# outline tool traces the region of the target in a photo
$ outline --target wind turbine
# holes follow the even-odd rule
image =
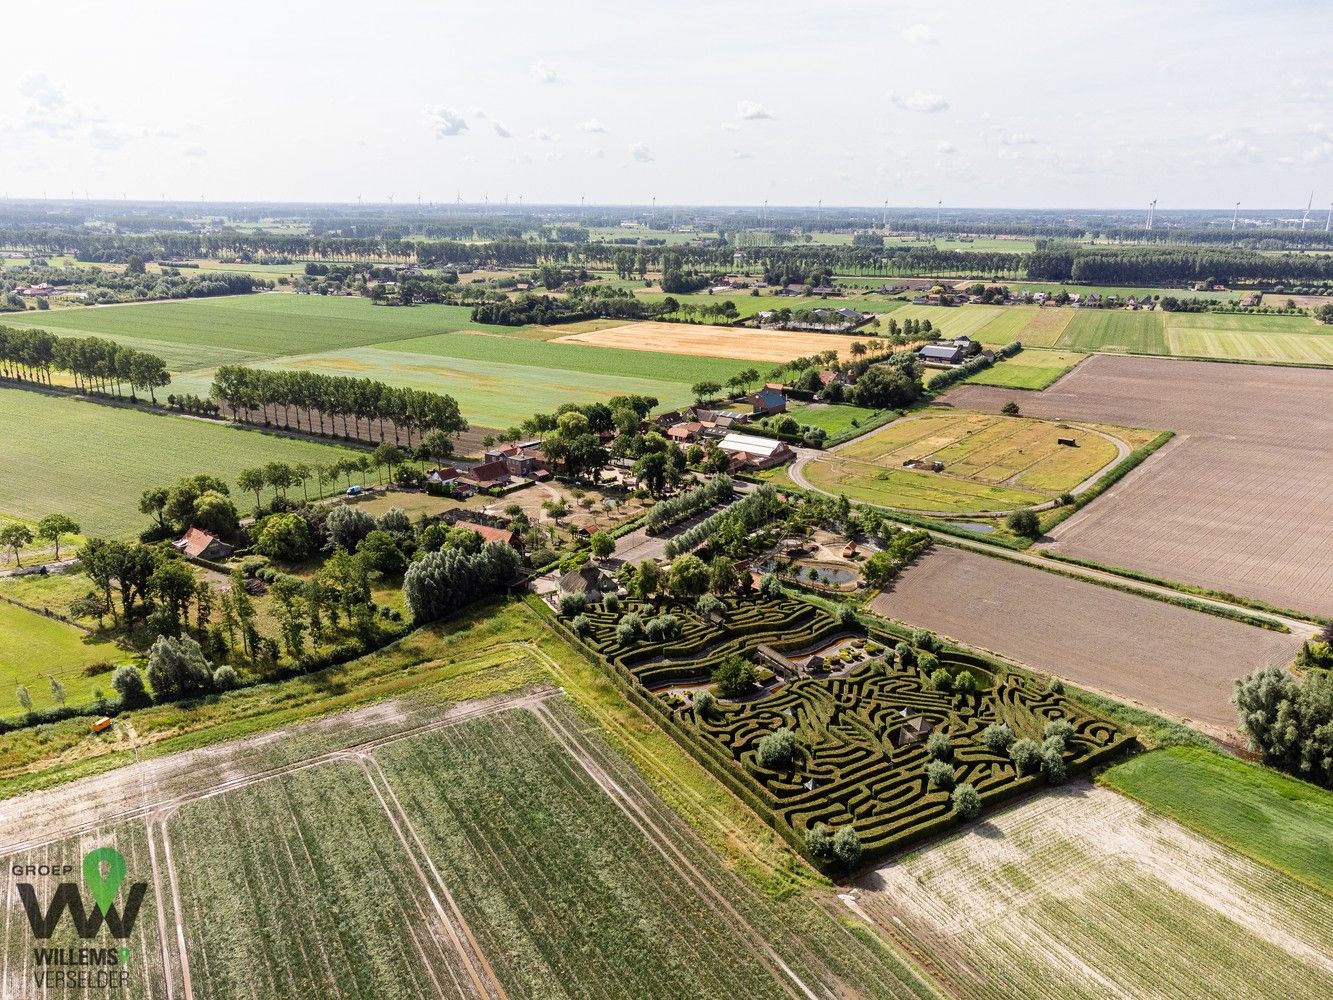
[[[885,198],[883,205],[883,211],[882,228],[887,229],[887,206],[888,202]]]
[[[1302,217],[1301,224],[1301,232],[1304,232],[1313,200],[1313,191],[1312,191],[1305,211]]]
[[[1330,208],[1326,222],[1325,233],[1330,232],[1333,225],[1333,203],[1330,203]]]
[[[1147,230],[1150,231],[1153,229],[1155,214],[1155,208],[1157,203],[1157,199],[1153,199],[1149,204],[1149,209],[1146,226]]]
[[[1235,208],[1233,212],[1232,228],[1232,232],[1236,232],[1237,225],[1238,211],[1240,203],[1239,201],[1235,203]]]
[[[942,198],[937,203],[937,226],[941,223],[942,204]]]

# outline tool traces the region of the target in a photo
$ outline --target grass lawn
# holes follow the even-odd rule
[[[894,312],[892,318],[898,322],[900,329],[906,319],[921,321],[930,320],[933,329],[940,332],[943,338],[954,338],[966,335],[974,339],[979,338],[984,327],[1006,312],[1008,307],[973,304],[951,307],[916,305],[906,305]],[[1015,339],[1009,336],[1005,342]]]
[[[1169,353],[1164,336],[1164,313],[1158,312],[1091,309],[1079,309],[1075,314],[1054,346],[1063,349],[1085,352],[1106,351],[1164,355]]]
[[[1333,363],[1333,327],[1318,324],[1310,317],[1248,314],[1172,313],[1166,317],[1166,340],[1171,353],[1184,356],[1209,357],[1267,362]]]
[[[1025,349],[1013,357],[1003,360],[965,380],[970,383],[1023,389],[1038,390],[1046,388],[1061,377],[1087,355],[1077,353],[1038,349]]]
[[[24,713],[14,695],[17,687],[24,684],[31,694],[34,707],[39,709],[57,707],[50,688],[50,678],[55,677],[65,689],[69,705],[78,705],[93,701],[95,688],[111,694],[111,672],[115,664],[132,661],[132,655],[105,640],[96,639],[72,626],[27,609],[0,601],[0,718],[13,719]],[[99,664],[107,664],[107,669],[90,675],[85,670]]]
[[[63,336],[107,335],[119,340],[152,341],[143,348],[151,350],[166,344],[178,345],[173,357],[176,371],[218,364],[221,351],[231,360],[240,361],[334,350],[467,329],[504,333],[509,328],[472,323],[467,306],[422,305],[411,307],[374,306],[367,298],[266,293],[170,302],[62,310],[24,316],[7,322],[43,327]],[[199,351],[197,363],[188,363],[191,348]]]
[[[858,425],[862,425],[883,411],[847,404],[809,403],[789,407],[787,413],[802,425],[824,429],[831,437],[853,428],[853,420]]]
[[[953,513],[1010,509],[1032,505],[1048,498],[1037,492],[1012,489],[941,475],[884,468],[866,463],[842,459],[835,455],[828,458],[820,457],[806,466],[804,473],[809,482],[818,488],[834,494],[844,494],[850,499],[907,510]]]
[[[138,499],[145,487],[169,484],[184,475],[207,472],[234,484],[241,469],[273,461],[328,463],[350,455],[346,449],[280,437],[211,422],[144,412],[15,389],[0,390],[0,426],[11,430],[0,439],[0,510],[34,520],[51,511],[65,512],[81,525],[84,535],[134,535],[148,525],[148,519],[137,511]],[[246,497],[232,490],[239,507],[246,509]]]
[[[1277,869],[1313,887],[1333,896],[1333,793],[1276,772],[1214,751],[1188,747],[1171,747],[1138,756],[1103,773],[1100,781],[1253,859]]]

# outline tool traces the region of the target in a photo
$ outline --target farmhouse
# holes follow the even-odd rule
[[[498,459],[477,466],[463,474],[459,481],[463,486],[478,490],[503,487],[509,484],[512,478],[506,461]]]
[[[963,361],[965,352],[963,348],[952,343],[941,342],[936,344],[929,344],[920,349],[918,356],[923,362],[929,364],[951,366],[959,364]]]
[[[793,453],[791,448],[779,440],[733,432],[727,434],[719,444],[719,448],[730,455],[733,469],[749,467],[754,468],[767,468],[780,464],[790,458]]]
[[[787,398],[781,385],[768,384],[746,400],[753,406],[753,413],[757,416],[766,416],[785,412],[787,407]]]
[[[499,528],[471,521],[461,520],[454,522],[453,527],[473,531],[481,537],[484,543],[499,542],[507,544],[521,552],[523,548],[522,540],[518,532],[512,528]]]
[[[225,558],[231,554],[233,547],[221,541],[217,535],[191,526],[179,539],[171,544],[176,551],[191,557],[217,560]]]
[[[600,602],[605,591],[615,589],[615,580],[603,571],[593,566],[586,566],[570,571],[561,576],[558,582],[559,594],[578,594],[593,602]]]
[[[534,440],[526,442],[506,445],[487,450],[484,454],[487,463],[503,462],[511,475],[538,478],[546,469],[545,457],[541,449],[541,440]]]

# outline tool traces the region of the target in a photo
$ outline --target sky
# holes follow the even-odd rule
[[[1129,2],[1073,3],[713,2],[362,2],[285,0],[215,4],[75,0],[58,8],[58,27],[12,39],[0,64],[0,196],[303,201],[431,201],[634,204],[856,205],[1086,208],[1139,206],[1157,197],[1160,208],[1303,206],[1313,189],[1316,209],[1333,200],[1333,4],[1325,2]]]

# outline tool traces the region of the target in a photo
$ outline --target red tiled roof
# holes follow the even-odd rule
[[[191,556],[197,557],[207,550],[210,545],[217,540],[217,536],[201,529],[190,527],[176,543],[176,547],[181,551]]]
[[[454,527],[472,531],[481,536],[484,542],[502,542],[508,544],[512,543],[513,535],[513,529],[502,529],[467,521],[456,521]]]

